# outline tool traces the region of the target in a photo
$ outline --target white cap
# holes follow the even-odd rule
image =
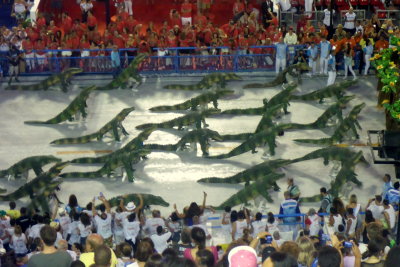
[[[136,207],[134,203],[135,202],[130,202],[126,205],[126,209],[129,211],[133,211]]]

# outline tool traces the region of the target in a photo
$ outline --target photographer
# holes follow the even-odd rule
[[[10,85],[12,81],[12,77],[15,76],[15,81],[18,82],[19,82],[18,76],[19,74],[19,65],[22,58],[21,52],[19,51],[15,45],[12,45],[10,50],[8,53],[7,57],[9,64],[9,73],[10,77],[8,83]]]

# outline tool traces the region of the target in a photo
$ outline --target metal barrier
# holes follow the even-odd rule
[[[378,19],[381,20],[391,19],[392,20],[400,20],[400,10],[396,9],[391,10],[389,9],[385,10],[375,10],[376,14],[378,14]]]
[[[360,10],[353,10],[353,11],[356,15],[356,20],[365,20],[366,16],[366,10],[362,9],[358,9]],[[344,24],[345,16],[345,14],[350,10],[341,10],[340,13],[340,18],[341,24]]]

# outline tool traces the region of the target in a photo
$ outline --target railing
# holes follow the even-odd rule
[[[160,49],[155,48],[159,56],[150,56],[141,63],[139,67],[140,72],[146,74],[157,74],[209,72],[240,72],[263,71],[275,71],[275,46],[252,46],[247,50],[231,50],[227,47],[217,47],[197,48],[193,47]],[[20,66],[20,72],[25,75],[46,75],[54,73],[58,73],[70,67],[79,67],[83,69],[85,74],[108,74],[113,73],[114,69],[111,64],[110,49],[100,50],[89,50],[53,50],[33,51],[24,54],[24,59]],[[131,62],[138,52],[137,49],[119,49],[121,63],[121,67],[124,68]],[[293,63],[295,56],[299,49],[304,49],[305,45],[290,45],[287,50],[287,66]],[[5,54],[0,53],[0,64],[5,75],[8,73],[8,60]],[[337,57],[338,69],[342,69],[343,58],[339,53]]]
[[[381,20],[391,19],[392,21],[399,20],[400,18],[400,10],[396,9],[392,10],[388,9],[386,10],[376,10],[376,14],[378,14],[378,19]],[[393,15],[394,13],[394,17]]]

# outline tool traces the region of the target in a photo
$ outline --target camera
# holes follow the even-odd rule
[[[321,236],[322,241],[330,241],[331,240],[329,235],[327,234],[322,234],[322,238]]]
[[[271,244],[273,240],[272,236],[269,235],[265,237],[266,243],[267,244]]]
[[[344,248],[352,248],[353,244],[351,242],[345,241],[343,243]]]

